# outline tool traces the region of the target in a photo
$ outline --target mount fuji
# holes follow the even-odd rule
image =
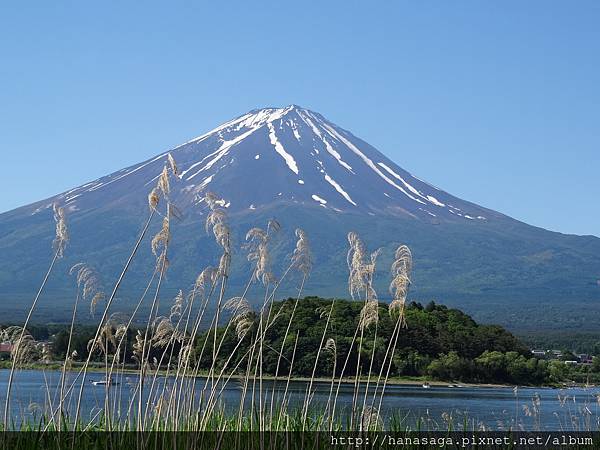
[[[294,105],[283,108],[267,108],[250,111],[196,138],[144,161],[49,198],[0,215],[0,300],[8,317],[21,317],[51,257],[52,205],[57,203],[66,209],[72,238],[65,259],[48,286],[46,306],[39,309],[53,321],[67,318],[74,283],[67,274],[70,265],[83,260],[96,268],[108,286],[113,283],[130,250],[147,215],[147,197],[171,154],[180,170],[172,184],[171,199],[183,216],[172,228],[171,265],[165,287],[165,296],[191,285],[200,269],[214,262],[219,250],[201,226],[207,212],[204,197],[208,191],[218,194],[220,204],[228,213],[237,250],[233,260],[232,288],[243,285],[249,267],[241,247],[246,230],[254,226],[263,226],[269,218],[275,218],[283,227],[273,244],[275,266],[282,268],[293,247],[293,233],[296,227],[304,228],[311,240],[316,265],[305,291],[309,294],[346,296],[345,238],[348,231],[358,231],[369,248],[384,247],[376,280],[381,299],[386,299],[387,270],[394,246],[406,242],[413,250],[415,261],[412,297],[417,300],[434,300],[463,307],[479,319],[525,329],[542,315],[550,328],[559,317],[564,325],[580,328],[594,315],[600,316],[600,241],[597,237],[565,235],[524,224],[505,215],[461,199],[414,176],[366,142],[313,111]],[[149,243],[145,244],[120,292],[124,306],[139,296],[152,269]],[[293,293],[293,282],[288,291],[282,288],[281,295]],[[578,312],[586,308],[586,319]]]

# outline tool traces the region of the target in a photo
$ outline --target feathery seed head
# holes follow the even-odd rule
[[[410,277],[412,269],[412,254],[409,248],[405,245],[400,245],[395,253],[395,259],[391,266],[392,278],[389,288],[390,292],[393,296],[393,300],[390,305],[389,310],[390,314],[397,313],[399,318],[405,326],[404,317],[405,303],[411,281]]]
[[[206,203],[211,210],[217,208],[218,204],[217,202],[221,199],[219,197],[216,193],[209,191],[205,193],[204,199]]]
[[[395,258],[394,262],[392,266],[394,272],[399,271],[399,266],[403,266],[402,270],[404,270],[409,276],[412,270],[412,253],[409,247],[405,245],[400,245],[395,252]]]
[[[389,305],[388,309],[390,316],[397,316],[400,323],[401,327],[406,327],[405,312],[405,301],[402,297],[402,299],[396,299],[392,301]]]
[[[92,317],[95,313],[98,304],[103,301],[105,300],[105,294],[102,292],[97,292],[92,298],[90,302],[90,311],[92,315]]]
[[[38,359],[39,355],[39,348],[36,343],[35,339],[29,333],[19,336],[13,343],[11,354],[11,358],[15,361],[17,365],[27,363]]]
[[[173,305],[171,307],[170,314],[170,318],[172,321],[173,317],[177,317],[181,316],[183,309],[185,301],[185,297],[182,290],[179,290],[178,294],[176,296],[173,301]]]
[[[315,312],[319,314],[319,318],[321,319],[326,318],[330,310],[330,306],[321,306],[316,309]]]
[[[156,210],[156,208],[158,204],[160,199],[159,192],[157,188],[153,188],[151,192],[150,192],[148,196],[148,200],[149,208],[152,210]]]
[[[247,260],[254,263],[253,279],[262,282],[265,286],[275,280],[274,274],[270,272],[270,255],[268,247],[269,235],[265,230],[256,227],[249,230],[246,235],[246,239],[248,242],[245,246],[248,250]]]
[[[347,263],[349,271],[348,287],[352,298],[362,291],[363,287],[363,280],[361,276],[364,254],[364,245],[356,232],[349,232],[348,235],[349,249],[347,255]]]
[[[205,199],[208,205],[211,210],[207,217],[205,225],[207,233],[211,230],[218,245],[222,247],[223,253],[220,259],[219,268],[219,275],[222,276],[227,277],[229,272],[231,256],[231,235],[229,226],[227,222],[227,217],[226,212],[222,209],[217,207],[217,201],[218,197],[214,193],[206,192]]]
[[[127,318],[121,313],[115,313],[110,315],[106,321],[102,326],[96,340],[92,339],[88,342],[87,348],[90,353],[94,352],[97,348],[101,353],[106,355],[110,352],[111,348],[114,349],[117,347],[117,332],[123,332],[122,328],[126,326]]]
[[[298,228],[295,232],[297,239],[296,246],[292,255],[292,264],[302,273],[306,276],[310,273],[313,264],[312,255],[307,235],[303,230]]]
[[[56,225],[55,238],[53,242],[53,246],[56,252],[58,258],[62,258],[64,255],[64,251],[66,247],[69,240],[68,230],[66,222],[65,212],[63,207],[59,207],[56,203],[53,206],[54,218]]]
[[[118,324],[115,331],[115,338],[119,341],[126,335],[128,328],[127,324]]]
[[[169,154],[167,156],[169,165],[174,176],[178,176],[179,175],[179,171],[176,163],[171,153],[167,153]]]
[[[145,338],[140,329],[138,329],[135,337],[135,341],[132,347],[133,353],[132,358],[138,362],[138,364],[142,365],[142,356],[143,350],[145,346]]]
[[[252,309],[247,299],[243,297],[234,297],[225,302],[224,307],[227,310],[232,311],[231,321],[235,326],[237,337],[241,340],[246,335],[253,323],[252,316]]]
[[[151,242],[151,246],[152,252],[157,258],[157,264],[162,263],[166,263],[166,251],[171,238],[170,229],[170,213],[169,215],[170,208],[167,204],[167,213],[163,219],[162,224],[161,230],[155,235]]]
[[[245,297],[232,297],[224,303],[224,309],[231,311],[235,314],[243,314],[251,312],[251,307],[248,301]]]
[[[184,365],[188,363],[194,353],[194,349],[193,345],[189,344],[185,345],[182,345],[180,349],[179,357],[178,357],[180,365]]]
[[[332,338],[328,338],[323,348],[323,350],[324,350],[334,355],[336,355],[336,353],[337,349],[335,340]]]
[[[163,196],[168,199],[170,192],[170,186],[168,170],[166,165],[165,165],[161,174],[159,177],[157,185],[157,189],[162,192]]]
[[[277,220],[273,219],[269,219],[267,223],[267,234],[270,234],[278,232],[281,228],[280,224]]]
[[[39,354],[39,349],[33,336],[26,330],[18,326],[10,326],[0,331],[0,340],[4,342],[10,342],[12,346],[10,355],[17,365],[32,361],[38,358]]]
[[[265,243],[267,240],[268,233],[262,229],[258,227],[254,227],[249,230],[246,234],[245,239],[248,241],[257,241],[263,243]]]
[[[217,208],[212,210],[207,216],[205,224],[205,229],[208,234],[216,225],[225,223],[226,219],[226,213],[223,209]]]
[[[347,263],[349,270],[348,286],[350,294],[353,299],[365,292],[366,299],[375,299],[377,296],[373,286],[373,278],[375,270],[377,258],[381,250],[374,251],[370,256],[369,262],[365,262],[366,256],[366,248],[356,232],[350,232],[348,235],[348,240],[350,247],[347,254]]]
[[[82,289],[82,298],[85,300],[90,302],[90,309],[93,316],[97,304],[105,299],[105,295],[100,289],[100,284],[98,274],[92,267],[87,265],[84,263],[77,263],[71,267],[69,272],[71,275],[76,274],[76,277],[78,288]]]
[[[228,276],[230,270],[231,262],[231,255],[229,251],[224,251],[224,252],[221,256],[219,261],[218,272],[219,276],[226,277]]]
[[[235,327],[237,336],[239,340],[243,339],[244,337],[249,331],[253,324],[253,319],[249,316],[241,316],[235,323]]]
[[[208,286],[213,284],[216,282],[218,275],[218,269],[210,266],[202,270],[196,279],[194,289],[190,295],[191,296],[197,293],[203,298]]]
[[[158,317],[155,321],[155,329],[152,337],[151,338],[154,347],[164,347],[172,342],[180,339],[180,334],[169,318],[165,317]]]
[[[161,194],[168,202],[170,193],[170,184],[168,167],[170,166],[174,176],[178,176],[178,171],[177,166],[172,156],[168,153],[168,162],[163,166],[163,170],[159,176],[157,184],[148,195],[148,202],[150,210],[155,210],[160,200]],[[170,214],[169,210],[166,214]]]
[[[379,306],[378,301],[374,300],[367,300],[360,312],[359,320],[359,324],[360,328],[364,330],[372,324],[378,323],[379,317],[379,312],[378,314]]]
[[[41,343],[41,361],[47,364],[51,362],[52,360],[52,355],[50,350],[50,346],[46,343]]]

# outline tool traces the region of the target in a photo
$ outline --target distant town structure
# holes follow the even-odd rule
[[[540,359],[553,360],[561,360],[564,356],[562,351],[558,350],[553,350],[549,349],[545,350],[539,349],[531,350],[531,354],[535,357]],[[576,359],[564,360],[565,364],[570,365],[592,365],[592,356],[588,354],[583,353],[581,354],[575,354]]]

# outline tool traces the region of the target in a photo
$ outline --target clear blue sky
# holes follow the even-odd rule
[[[0,212],[36,201],[142,160],[200,134],[222,122],[256,107],[296,103],[317,111],[376,146],[404,168],[455,195],[533,224],[562,232],[600,235],[600,1],[412,2],[355,2],[346,0],[313,2],[93,2],[2,2],[0,6],[0,148],[2,159]]]

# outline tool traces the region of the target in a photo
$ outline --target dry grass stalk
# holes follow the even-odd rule
[[[371,407],[367,407],[362,411],[360,419],[360,426],[359,431],[374,431],[383,429],[384,424],[379,412],[375,409]]]
[[[325,409],[329,418],[329,429],[331,432],[332,426],[332,418],[333,420],[331,405],[334,384],[337,364],[337,346],[335,340],[332,338],[328,338],[324,347],[323,348],[324,351],[331,355],[333,363],[332,373],[331,380],[330,389],[327,402]]]
[[[8,429],[9,423],[9,415],[11,392],[17,363],[20,359],[18,348],[23,348],[25,351],[24,342],[25,336],[31,317],[43,290],[46,285],[55,264],[57,260],[63,257],[69,238],[64,208],[60,207],[55,203],[53,206],[54,219],[56,223],[55,232],[55,238],[53,242],[54,251],[54,256],[29,310],[22,329],[19,340],[22,344],[17,347],[17,352],[14,357],[12,363],[7,386],[4,413],[4,429]]]
[[[387,348],[381,368],[372,402],[372,407],[377,395],[377,391],[387,360],[387,367],[380,396],[379,404],[378,408],[380,411],[393,360],[393,358],[401,329],[406,326],[405,315],[405,305],[410,285],[410,278],[413,264],[412,257],[412,253],[406,245],[400,245],[395,252],[394,256],[394,260],[391,267],[392,279],[389,288],[394,300],[389,304],[389,311],[390,315],[396,315],[397,319]]]
[[[158,258],[165,252],[167,248],[171,238],[170,229],[170,222],[169,205],[167,205],[167,213],[163,219],[161,228],[157,234],[153,238],[151,242],[151,249],[153,254]]]
[[[324,347],[325,338],[328,330],[329,325],[332,315],[335,303],[333,300],[330,307],[328,311],[323,311],[319,314],[321,318],[326,315],[327,319],[324,327],[319,346],[313,367],[309,384],[306,394],[304,403],[303,430],[306,423],[310,402],[314,394],[312,391],[313,382],[315,377],[315,375],[321,352]],[[335,347],[335,342],[333,342],[333,346]]]
[[[364,331],[367,325],[371,323],[377,323],[378,318],[377,311],[373,304],[369,304],[369,301],[374,301],[377,297],[376,293],[373,287],[373,279],[376,267],[376,263],[380,250],[373,252],[367,261],[366,254],[366,249],[358,234],[354,232],[349,232],[348,237],[349,249],[347,255],[347,261],[349,272],[348,287],[351,297],[354,298],[363,294],[365,303],[361,316],[353,337],[347,357],[342,368],[334,402],[336,401],[338,396],[342,378],[344,373],[354,344],[359,335],[358,354],[356,368],[356,374],[354,384],[353,402],[352,411],[350,418],[350,427],[352,427],[356,413],[356,404],[358,397],[359,380],[361,375],[361,354]]]
[[[108,316],[108,313],[124,278],[146,234],[156,210],[160,191],[167,197],[170,190],[168,179],[168,171],[163,169],[156,188],[149,194],[148,198],[150,209],[150,213],[132,250],[120,274],[106,303],[98,326],[96,331],[96,335],[93,341],[95,342],[100,334]],[[80,410],[84,387],[91,358],[93,352],[90,351],[81,371],[80,372],[83,376],[79,391],[74,422],[77,423],[79,419]],[[166,252],[164,253],[162,268],[166,265]],[[141,362],[143,359],[143,351],[139,358]],[[143,339],[144,346],[147,339]],[[143,367],[143,361],[139,364]],[[108,388],[105,393],[108,395]],[[169,215],[167,210],[167,219]],[[162,276],[163,270],[160,271]]]

